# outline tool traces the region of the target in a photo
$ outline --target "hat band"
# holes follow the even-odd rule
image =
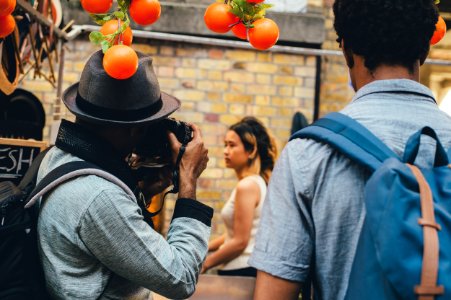
[[[122,110],[107,108],[95,105],[89,102],[77,93],[76,99],[75,100],[78,107],[85,112],[93,116],[97,116],[100,118],[102,118],[119,121],[136,121],[144,119],[149,117],[155,114],[161,109],[162,105],[162,101],[161,96],[157,102],[145,107],[137,109],[126,110]]]

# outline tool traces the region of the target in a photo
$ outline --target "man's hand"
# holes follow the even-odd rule
[[[206,168],[208,161],[208,151],[205,147],[202,139],[200,130],[195,124],[188,124],[193,130],[193,139],[187,144],[185,152],[182,157],[180,164],[179,185],[179,198],[188,198],[195,199],[196,195],[196,189],[197,179]],[[173,133],[169,131],[169,142],[172,152],[173,163],[175,164],[181,145],[181,144]]]
[[[208,270],[205,266],[205,264],[203,264],[202,267],[200,274],[205,274],[207,271]]]

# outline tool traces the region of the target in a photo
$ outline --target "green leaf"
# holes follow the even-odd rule
[[[231,8],[231,12],[237,16],[245,23],[250,23],[256,20],[264,17],[267,9],[268,9],[274,6],[270,4],[257,4],[249,3],[245,0],[231,0],[230,2]]]
[[[98,25],[102,25],[107,21],[103,19],[107,16],[109,15],[107,14],[90,14],[95,23],[97,23]]]
[[[118,1],[118,6],[120,9],[121,10],[127,10],[130,5],[131,0],[118,0],[117,3]]]
[[[245,14],[244,16],[244,14],[239,7],[232,7],[231,9],[231,13],[232,13],[241,19],[244,19]]]
[[[91,14],[91,18],[95,21],[101,20],[103,17],[101,19],[98,15],[94,14]]]
[[[91,17],[95,19],[99,19],[99,20],[104,18],[105,17],[109,15],[108,13],[105,13],[101,14],[90,14]]]
[[[101,42],[101,47],[104,54],[111,46],[111,44],[107,41],[105,40]]]
[[[104,36],[101,32],[97,31],[94,31],[89,34],[89,40],[93,43],[97,45],[104,41],[105,37]]]
[[[126,27],[130,26],[130,20],[127,13],[126,15],[125,13],[125,19],[124,23]]]
[[[233,0],[232,2],[238,5],[239,6],[243,6],[247,4],[247,1],[245,0]]]
[[[254,20],[261,19],[265,17],[265,11],[261,11],[254,16]]]
[[[108,42],[114,41],[117,34],[116,33],[112,33],[110,34],[104,35],[104,40]]]
[[[125,22],[123,22],[120,27],[119,29],[119,33],[123,33],[126,29],[128,26]]]
[[[261,9],[268,9],[274,6],[271,4],[267,4],[261,3],[263,4],[259,4],[258,7]]]
[[[115,11],[114,14],[115,17],[119,19],[123,20],[125,16],[124,12],[120,11]]]

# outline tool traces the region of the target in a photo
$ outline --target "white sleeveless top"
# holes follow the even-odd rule
[[[253,221],[249,241],[247,246],[243,252],[240,256],[224,264],[220,269],[223,270],[232,270],[250,267],[247,262],[249,258],[254,247],[255,241],[255,235],[259,224],[262,206],[266,195],[267,187],[265,182],[263,178],[259,175],[252,175],[244,178],[241,180],[251,180],[257,183],[260,189],[260,199],[258,204],[255,209]],[[236,187],[232,192],[231,196],[225,204],[221,212],[221,215],[225,224],[226,230],[226,237],[225,242],[226,242],[233,237],[234,218],[236,189]]]

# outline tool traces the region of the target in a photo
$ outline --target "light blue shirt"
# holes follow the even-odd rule
[[[278,277],[297,282],[304,282],[313,264],[313,273],[314,295],[316,299],[330,299],[339,300],[344,298],[359,236],[365,216],[363,193],[365,183],[369,176],[368,172],[331,148],[327,145],[310,140],[297,139],[288,143],[277,162],[270,180],[254,251],[249,262],[251,266]],[[451,118],[439,109],[430,90],[424,86],[414,81],[404,79],[377,81],[367,84],[358,91],[350,104],[341,111],[360,122],[399,155],[403,154],[406,141],[411,135],[424,126],[430,126],[435,130],[445,148],[451,147]],[[416,164],[422,167],[432,164],[435,142],[426,136],[422,142]]]
[[[38,224],[38,242],[48,290],[54,299],[149,299],[151,290],[172,299],[185,299],[194,292],[201,266],[207,253],[210,225],[200,221],[198,214],[205,214],[211,210],[191,199],[179,199],[176,204],[166,240],[145,222],[135,198],[126,193],[121,187],[94,174],[75,178],[57,187],[47,195],[41,209]],[[55,147],[46,154],[39,171],[39,180],[55,167],[67,162],[81,160],[78,158]],[[200,219],[212,219],[209,214]]]

